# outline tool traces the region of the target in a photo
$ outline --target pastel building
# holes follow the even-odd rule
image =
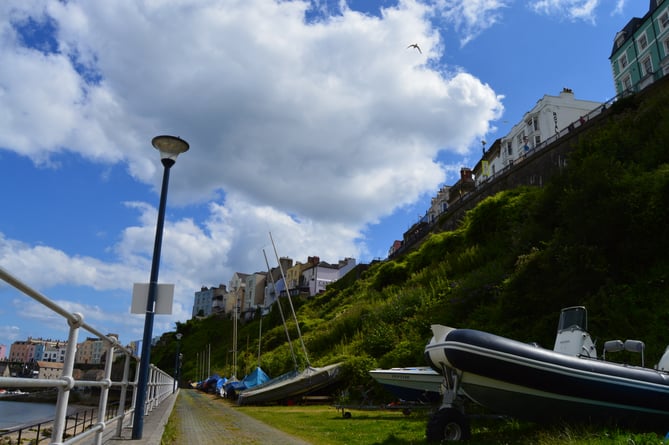
[[[639,91],[669,73],[669,2],[664,0],[650,0],[649,11],[642,18],[634,17],[616,34],[611,54],[609,58],[612,70],[614,83],[617,95],[627,92]]]

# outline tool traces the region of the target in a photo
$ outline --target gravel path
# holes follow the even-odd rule
[[[181,390],[174,408],[176,412],[178,437],[176,442],[180,444],[219,445],[263,444],[282,445],[310,445],[309,443],[269,426],[242,413],[221,400],[217,400],[218,396],[205,394],[195,390]]]

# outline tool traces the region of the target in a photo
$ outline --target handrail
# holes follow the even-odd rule
[[[137,372],[133,381],[129,381],[130,371],[130,362],[134,360],[138,369],[140,359],[129,349],[120,345],[117,337],[106,335],[84,321],[84,315],[76,312],[70,312],[29,286],[0,267],[0,278],[16,289],[64,318],[69,326],[69,331],[61,378],[53,379],[0,377],[0,386],[6,388],[55,388],[58,392],[50,444],[61,445],[78,443],[87,438],[93,437],[96,445],[102,445],[102,432],[111,424],[116,424],[116,436],[120,438],[124,419],[134,412],[137,393]],[[106,359],[103,379],[98,381],[74,380],[73,375],[79,328],[95,335],[106,344]],[[88,429],[63,441],[67,419],[67,412],[71,390],[78,387],[93,387],[100,388],[100,395],[97,413],[97,422]],[[146,415],[173,393],[174,378],[151,364],[144,413]],[[120,387],[121,392],[118,410],[115,416],[109,420],[106,410],[109,391],[111,387]],[[123,376],[120,381],[112,381],[112,366],[116,350],[125,356]],[[126,410],[126,393],[129,386],[133,388],[131,406]]]

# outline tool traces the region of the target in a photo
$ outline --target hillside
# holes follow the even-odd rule
[[[669,151],[669,94],[664,82],[643,95],[632,96],[615,103],[606,123],[588,130],[575,147],[564,170],[542,188],[517,188],[489,197],[467,213],[458,230],[432,234],[416,250],[396,260],[372,264],[358,280],[342,279],[317,298],[294,301],[310,362],[315,366],[342,360],[347,363],[348,385],[373,385],[366,371],[376,367],[424,365],[423,349],[430,337],[431,323],[479,329],[552,348],[560,308],[572,305],[586,305],[590,318],[589,330],[599,345],[610,339],[640,339],[646,343],[646,364],[655,364],[669,342]],[[178,323],[177,330],[185,335],[180,349],[184,354],[183,379],[197,380],[197,360],[211,344],[211,371],[227,376],[231,375],[232,321],[211,318]],[[274,308],[262,324],[261,366],[271,377],[294,368],[278,309]],[[257,365],[259,327],[258,320],[239,326],[239,378]],[[167,333],[155,349],[151,360],[166,371],[174,369],[174,333]],[[295,352],[305,361],[298,341],[294,342]],[[291,323],[291,338],[297,339],[295,326]],[[619,357],[638,364],[638,357]],[[284,313],[289,314],[289,306],[284,301]]]

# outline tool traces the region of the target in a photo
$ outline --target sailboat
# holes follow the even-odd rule
[[[239,405],[245,405],[269,403],[298,398],[299,397],[327,387],[341,379],[341,362],[323,367],[313,367],[309,362],[307,351],[303,341],[291,297],[288,291],[287,296],[304,356],[307,363],[306,369],[299,371],[296,359],[283,314],[280,303],[278,304],[288,339],[295,366],[294,370],[249,389],[244,390],[239,393],[237,401]],[[287,281],[270,232],[270,238],[283,280]],[[268,269],[269,265],[267,258],[263,249]],[[275,288],[271,272],[269,275]]]

